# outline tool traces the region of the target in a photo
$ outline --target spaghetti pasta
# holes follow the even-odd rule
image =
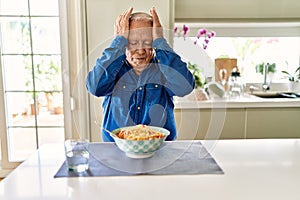
[[[118,134],[117,135],[118,137],[122,139],[133,140],[149,140],[163,138],[165,135],[148,127],[145,125],[139,124],[141,125],[137,125],[131,128],[122,128]]]

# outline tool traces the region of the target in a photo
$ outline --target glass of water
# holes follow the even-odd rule
[[[69,171],[79,172],[78,173],[86,171],[88,168],[89,155],[88,146],[89,145],[88,141],[77,139],[69,139],[65,141],[65,145],[66,163]]]

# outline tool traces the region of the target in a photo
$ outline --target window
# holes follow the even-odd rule
[[[242,76],[246,82],[254,82],[259,83],[263,81],[262,74],[256,70],[256,65],[263,63],[276,64],[275,72],[272,77],[272,82],[283,82],[288,80],[284,78],[284,74],[280,71],[285,70],[292,72],[294,72],[299,65],[300,45],[300,37],[216,37],[211,40],[207,52],[210,57],[214,59],[220,57],[224,57],[237,58],[238,62],[237,64]]]
[[[61,56],[58,0],[0,0],[1,7],[0,21],[1,19],[1,29],[0,33],[1,41],[1,64],[2,76],[0,79],[3,84],[3,94],[0,98],[4,98],[5,109],[6,113],[1,113],[6,120],[5,126],[6,138],[9,162],[22,161],[41,145],[50,142],[64,141],[64,124],[62,82],[61,71]]]
[[[260,72],[256,70],[256,65],[263,63],[276,64],[275,73],[272,73],[270,77],[272,82],[286,82],[289,80],[285,78],[282,69],[293,74],[300,64],[300,34],[299,36],[300,27],[299,23],[246,23],[242,24],[234,23],[224,23],[188,24],[190,30],[184,46],[180,40],[180,38],[175,38],[174,48],[177,49],[181,48],[186,45],[185,49],[196,48],[191,46],[196,39],[196,35],[198,30],[205,27],[209,30],[214,30],[216,33],[216,37],[210,39],[206,51],[201,48],[201,42],[197,43],[199,51],[204,51],[210,59],[210,66],[201,66],[202,65],[201,61],[198,61],[198,65],[204,68],[204,72],[209,71],[208,76],[215,72],[210,68],[214,68],[214,59],[222,57],[237,58],[237,64],[242,76],[246,82],[259,83],[263,82],[263,76]],[[182,28],[184,23],[177,23],[175,27]],[[183,56],[189,58],[192,60],[198,60],[190,57],[190,55],[185,55]],[[199,57],[199,54],[194,56]]]

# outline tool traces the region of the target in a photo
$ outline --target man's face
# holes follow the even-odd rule
[[[152,26],[151,22],[139,21],[132,21],[130,24],[130,29],[128,39],[128,46],[126,49],[126,58],[127,60],[133,68],[139,71],[142,71],[150,62],[153,56],[152,45],[153,38],[152,37]]]

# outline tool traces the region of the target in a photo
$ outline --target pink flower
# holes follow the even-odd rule
[[[266,42],[270,44],[274,42],[278,42],[278,39],[276,38],[274,38],[269,40]]]
[[[207,29],[203,28],[201,29],[199,29],[197,35],[196,34],[197,40],[200,40],[201,37],[204,37],[202,44],[203,49],[207,49],[207,44],[208,44],[210,39],[216,35],[217,34],[213,31],[209,32]],[[196,41],[193,43],[195,44],[198,42]]]
[[[200,29],[200,33],[203,35],[204,35],[208,32],[207,31],[204,27],[203,29]]]
[[[187,33],[189,30],[188,26],[184,25],[183,26],[183,34],[184,38],[187,34]]]
[[[211,37],[217,36],[215,35],[217,34],[213,31],[211,31],[210,35],[211,33]]]
[[[174,33],[177,33],[178,28],[176,26],[174,29]]]
[[[254,44],[259,43],[261,43],[261,39],[257,39],[253,40],[253,42]]]
[[[199,29],[196,36],[197,39],[193,42],[195,45],[199,42],[197,41],[202,39],[200,38],[203,37],[202,43],[202,47],[203,49],[207,49],[207,44],[208,44],[210,39],[216,35],[217,34],[213,31],[209,32],[206,28],[201,28],[203,29]],[[182,35],[184,38],[184,40],[189,30],[189,27],[184,24],[182,30]],[[177,33],[178,29],[176,26],[174,29],[174,34]]]

